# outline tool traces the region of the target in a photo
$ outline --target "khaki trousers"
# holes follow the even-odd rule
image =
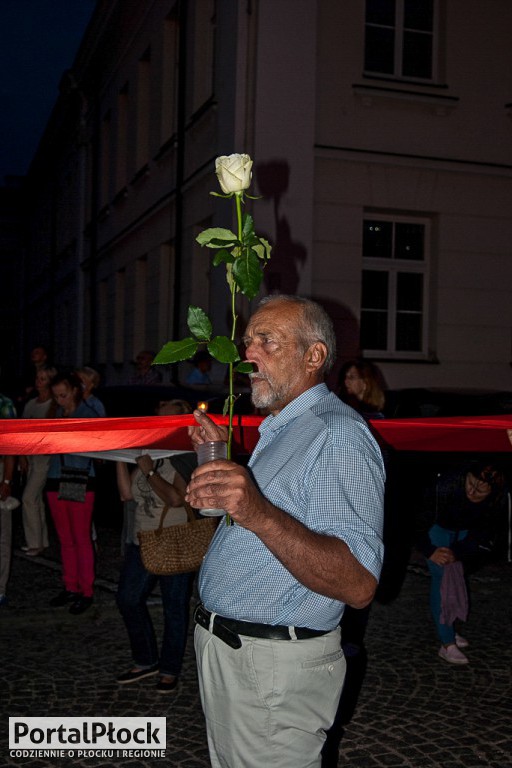
[[[45,504],[44,499],[44,489],[51,456],[43,455],[28,456],[28,469],[26,482],[22,497],[22,516],[26,545],[30,548],[42,549],[48,547],[48,536]]]
[[[321,751],[325,738],[325,732],[333,722],[344,679],[346,666],[340,643],[339,628],[323,636],[299,641],[264,640],[241,635],[242,647],[236,651],[200,626],[195,627],[195,644],[201,700],[206,721],[209,749],[212,768],[319,768],[321,764]]]

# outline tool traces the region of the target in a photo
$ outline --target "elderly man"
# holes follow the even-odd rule
[[[373,599],[381,569],[384,474],[380,451],[362,418],[330,392],[323,381],[335,358],[335,340],[331,322],[319,304],[297,297],[275,296],[264,299],[249,322],[244,340],[247,360],[253,364],[251,383],[253,404],[269,413],[260,428],[260,439],[246,469],[227,461],[209,462],[193,472],[186,499],[195,508],[223,508],[236,524],[220,524],[200,572],[199,586],[202,603],[196,610],[195,642],[202,702],[206,720],[211,761],[214,768],[260,768],[265,765],[294,768],[318,767],[326,729],[332,724],[346,668],[340,647],[339,624],[345,603],[361,609]],[[215,426],[204,413],[194,412],[200,426],[190,429],[193,442],[226,439],[225,429]]]

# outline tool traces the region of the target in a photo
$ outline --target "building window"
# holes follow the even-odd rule
[[[122,363],[124,359],[125,323],[126,285],[126,274],[124,269],[115,272],[115,287],[114,318],[113,363]]]
[[[110,144],[111,146],[111,114],[110,111],[104,117],[101,128],[101,206],[107,205],[109,201],[110,191],[111,159]]]
[[[108,285],[107,280],[101,280],[98,285],[97,304],[97,322],[96,326],[97,340],[97,346],[96,357],[99,363],[105,364],[108,362],[107,347],[108,340],[107,337],[108,328],[110,328],[108,310],[109,306],[108,293]]]
[[[137,90],[137,110],[136,161],[137,171],[145,165],[149,159],[150,149],[150,121],[151,109],[150,98],[151,76],[151,62],[150,49],[148,48],[138,63]]]
[[[161,103],[162,107],[161,118],[161,145],[170,139],[177,128],[177,86],[178,64],[178,24],[176,18],[170,17],[164,21],[163,38],[163,51],[161,85]]]
[[[214,72],[215,24],[215,0],[204,0],[195,4],[193,67],[193,96],[192,111],[194,112],[200,109],[211,97],[213,92]]]
[[[363,261],[361,315],[361,346],[365,355],[391,358],[420,359],[427,357],[427,311],[430,223],[428,219],[380,216],[372,215],[365,218],[363,224]]]
[[[119,93],[118,98],[117,132],[116,149],[116,190],[118,191],[126,185],[127,181],[128,151],[129,94],[128,84],[125,84]]]
[[[133,314],[134,325],[133,330],[133,342],[134,356],[139,349],[144,349],[146,345],[146,335],[147,295],[148,291],[147,278],[147,256],[136,259],[135,268],[134,303]]]
[[[432,81],[435,77],[435,54],[436,0],[366,0],[365,33],[365,57],[364,68],[366,73],[401,78]]]

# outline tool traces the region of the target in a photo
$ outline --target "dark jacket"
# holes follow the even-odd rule
[[[425,499],[424,510],[418,525],[417,546],[428,559],[437,547],[431,543],[428,533],[431,527],[436,524],[445,529],[455,532],[468,531],[467,537],[454,543],[451,548],[457,558],[463,561],[465,557],[489,554],[494,546],[497,532],[499,517],[504,508],[504,494],[492,494],[478,503],[468,500],[465,490],[465,482],[468,471],[464,469],[439,475],[435,484],[428,489]]]

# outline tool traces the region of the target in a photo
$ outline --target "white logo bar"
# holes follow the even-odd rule
[[[139,717],[9,717],[9,750],[23,749],[82,750],[142,750],[146,749],[157,750],[166,750],[166,717],[149,718]]]

